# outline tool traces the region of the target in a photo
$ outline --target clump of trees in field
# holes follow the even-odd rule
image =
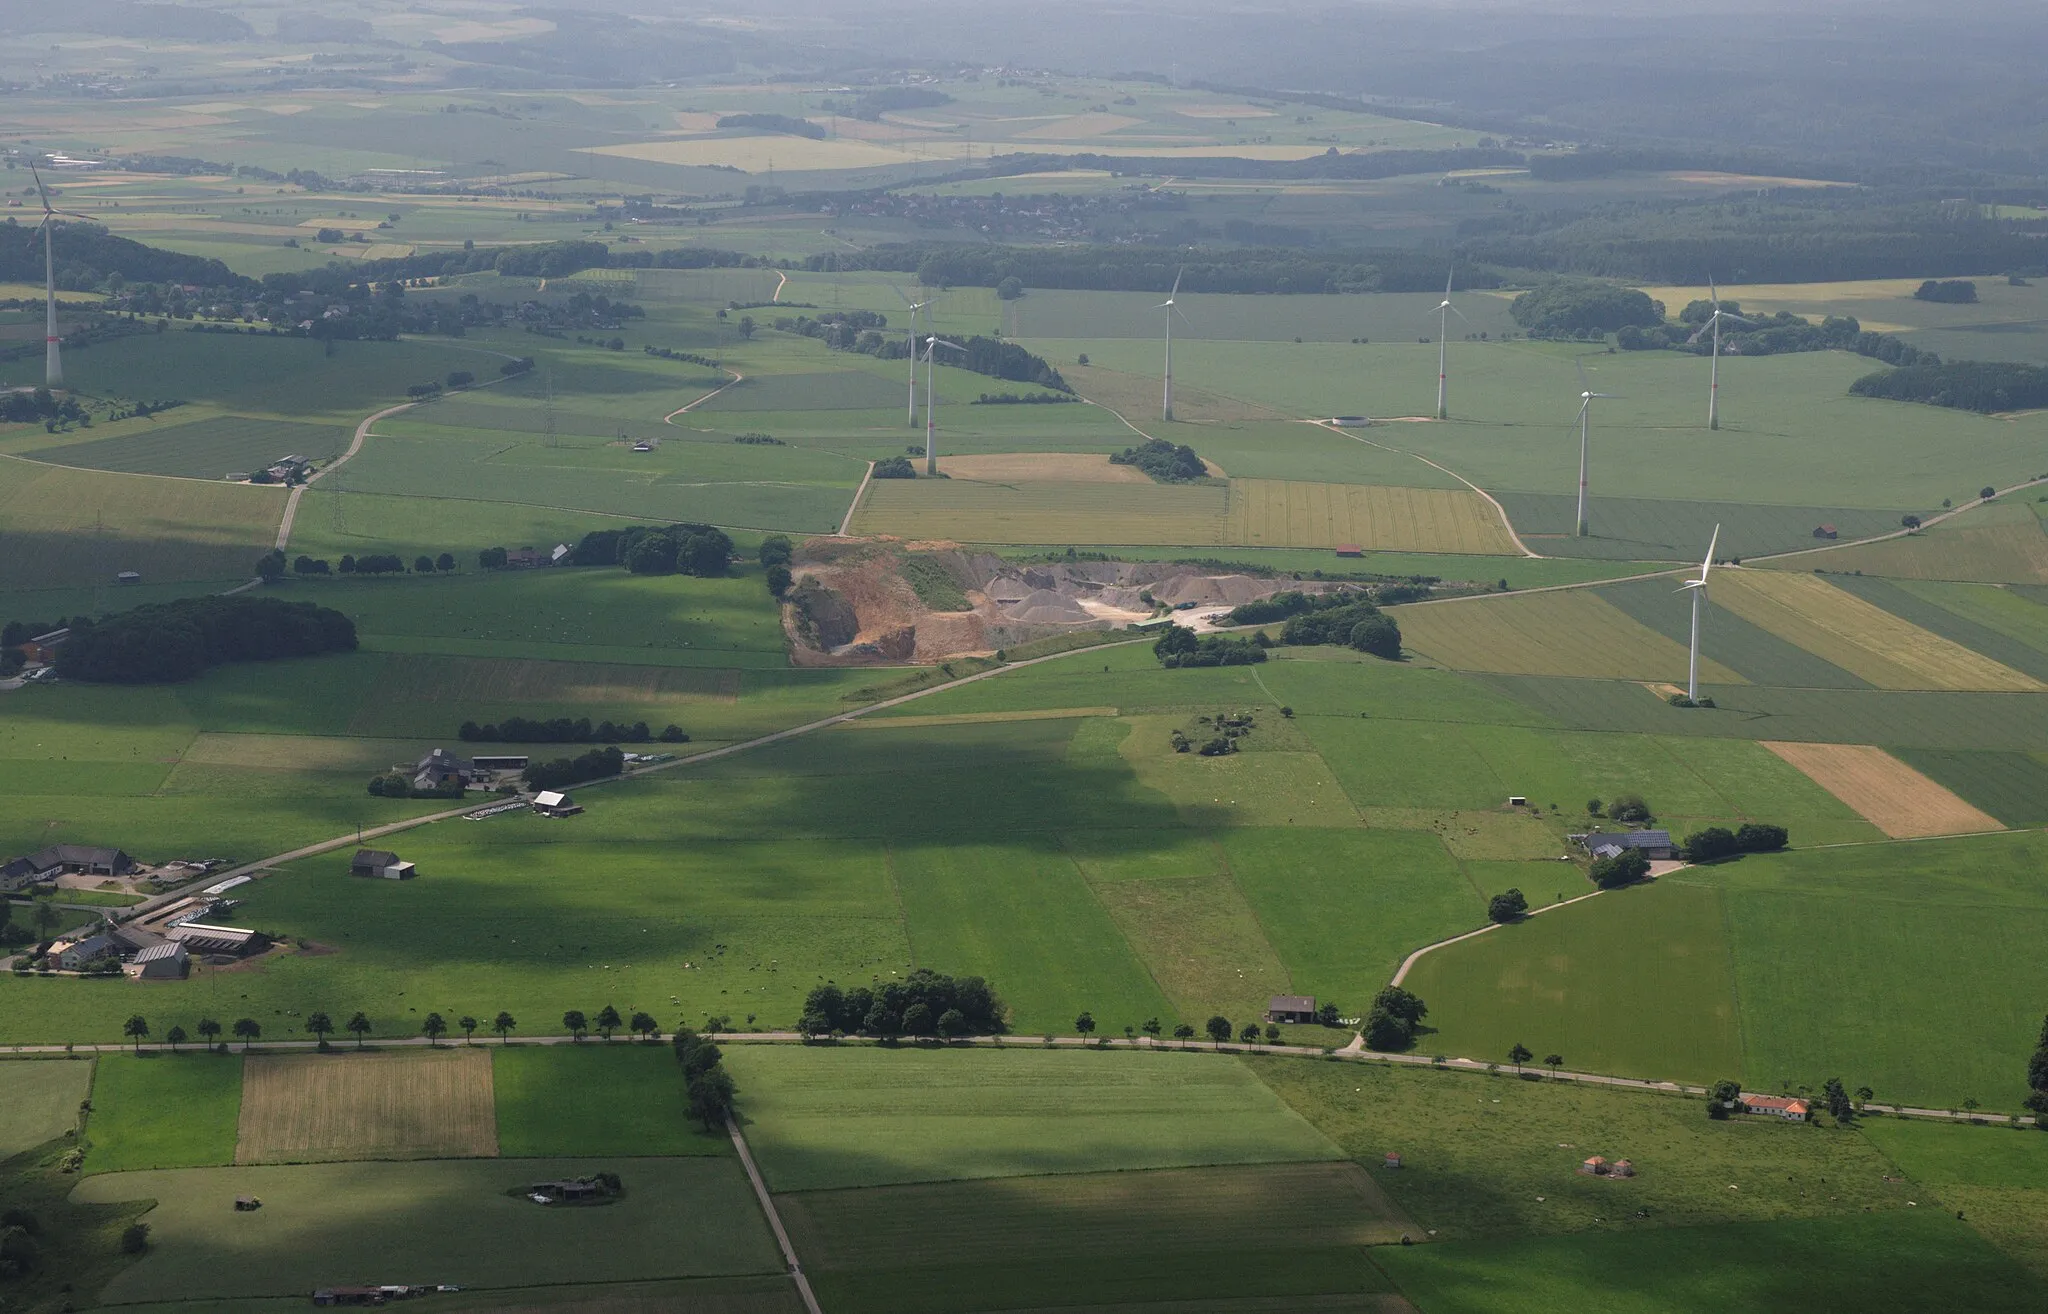
[[[764,584],[772,596],[780,600],[792,588],[793,578],[790,564],[793,559],[793,546],[789,538],[783,535],[771,535],[763,538],[758,557],[764,569]]]
[[[1930,279],[1922,282],[1912,294],[1915,299],[1932,302],[1958,304],[1970,304],[1978,301],[1978,294],[1975,282],[1970,280],[1936,280]]]
[[[645,526],[591,531],[583,536],[574,550],[573,559],[576,565],[622,565],[635,574],[680,574],[702,577],[724,576],[732,557],[733,541],[721,530],[705,524],[682,523],[663,527]]]
[[[1262,615],[1275,610],[1289,614],[1278,641],[1284,645],[1346,645],[1387,660],[1399,660],[1402,640],[1398,625],[1373,602],[1355,593],[1321,594],[1282,593],[1270,599],[1233,610],[1232,620],[1238,620],[1240,613]]]
[[[1988,414],[2048,406],[2048,368],[2012,362],[1957,361],[1943,362],[1923,352],[1920,362],[1863,376],[1849,386],[1853,395],[1889,400],[1915,402]]]
[[[1176,445],[1164,439],[1152,438],[1142,444],[1109,456],[1110,463],[1137,467],[1158,483],[1184,483],[1208,477],[1208,471],[1203,461],[1193,449],[1186,445]]]
[[[725,115],[716,120],[715,126],[720,129],[746,129],[797,136],[815,140],[823,140],[827,134],[824,127],[803,118],[783,114],[754,112]]]
[[[833,349],[858,352],[886,360],[903,360],[914,349],[907,340],[887,333],[887,316],[870,310],[825,311],[815,316],[778,317],[773,324],[777,330],[820,340]],[[996,338],[977,335],[960,342],[961,351],[938,354],[940,363],[1012,382],[1032,384],[1063,394],[1073,391],[1052,364],[1016,344]]]
[[[624,753],[614,745],[588,751],[576,757],[530,763],[521,776],[528,787],[535,790],[556,790],[580,783],[619,775],[624,765]]]
[[[1369,1048],[1384,1052],[1399,1052],[1411,1047],[1416,1037],[1418,1027],[1428,1011],[1426,1004],[1416,994],[1396,986],[1390,986],[1381,990],[1375,997],[1361,1028],[1365,1043]]]
[[[1596,859],[1589,868],[1589,878],[1602,889],[1612,889],[1636,883],[1648,877],[1650,869],[1650,859],[1640,849],[1628,848],[1619,853]]]
[[[1498,923],[1508,923],[1518,920],[1527,914],[1529,906],[1526,897],[1519,888],[1512,888],[1492,897],[1489,902],[1488,914],[1491,921]]]
[[[1169,624],[1152,647],[1162,666],[1167,668],[1231,666],[1264,663],[1268,658],[1263,633],[1249,639],[1214,634],[1198,635],[1191,628]]]
[[[62,677],[89,682],[122,683],[163,683],[195,678],[210,666],[229,662],[266,660],[354,650],[358,645],[354,623],[343,613],[307,602],[289,602],[276,598],[241,595],[190,598],[146,606],[95,621],[73,619],[70,638],[59,651],[57,667]]]
[[[986,980],[978,976],[954,977],[928,969],[918,969],[901,981],[843,989],[832,982],[815,987],[807,996],[797,1029],[809,1037],[843,1034],[862,1034],[888,1039],[901,1035],[947,1039],[976,1034],[996,1034],[1005,1030],[1005,1005]]]
[[[1515,322],[1534,334],[1553,336],[1615,332],[1628,327],[1649,327],[1663,322],[1663,306],[1639,290],[1593,279],[1558,279],[1518,295],[1510,305],[1510,313]]]
[[[1711,862],[1742,854],[1777,852],[1785,849],[1789,840],[1788,830],[1782,826],[1760,823],[1745,823],[1734,831],[1721,827],[1707,827],[1687,835],[1682,842],[1681,851],[1686,861],[1696,863]]]
[[[917,473],[911,461],[906,456],[894,456],[877,461],[873,466],[872,477],[878,479],[913,479],[917,477]]]
[[[463,722],[457,732],[462,741],[496,743],[646,743],[657,739],[669,743],[688,742],[689,736],[678,726],[670,724],[657,734],[652,732],[647,722],[615,723],[607,719],[594,724],[587,718],[554,718],[540,720],[514,716],[495,723]]]

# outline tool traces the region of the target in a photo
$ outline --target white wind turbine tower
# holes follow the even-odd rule
[[[1171,348],[1172,341],[1171,328],[1173,318],[1179,314],[1185,323],[1185,318],[1177,308],[1177,295],[1184,271],[1184,265],[1177,273],[1169,298],[1155,308],[1163,312],[1165,327],[1164,345],[1165,349],[1162,418],[1167,421],[1173,421],[1173,386]]]
[[[1581,436],[1577,506],[1576,536],[1589,537],[1588,472],[1590,402],[1595,399],[1611,399],[1617,395],[1594,392],[1580,362],[1574,359],[1582,387],[1582,405],[1579,417]]]
[[[1469,325],[1470,321],[1450,301],[1454,270],[1448,270],[1444,297],[1438,308],[1440,320],[1439,345],[1439,368],[1437,402],[1437,419],[1448,420],[1446,358],[1448,321],[1449,314],[1456,314]]]
[[[934,399],[935,350],[942,346],[964,354],[966,348],[934,336],[927,337],[925,355],[927,388],[926,397],[926,439],[925,466],[927,475],[937,475],[935,442],[936,438]]]
[[[1691,635],[1687,697],[1697,703],[1699,695],[1698,684],[1701,626],[1703,605],[1707,597],[1707,579],[1714,560],[1720,527],[1717,523],[1698,579],[1686,581],[1679,591],[1691,593]]]
[[[56,211],[51,207],[46,187],[42,184],[32,159],[30,165],[44,214],[40,229],[44,240],[46,263],[46,386],[53,389],[61,386],[63,382],[54,281],[54,221],[59,215],[86,220],[85,215]]]
[[[1721,321],[1725,319],[1735,323],[1750,324],[1750,320],[1720,309],[1717,287],[1710,275],[1710,295],[1713,309],[1706,323],[1688,339],[1688,345],[1696,342],[1711,330],[1712,338],[1710,376],[1709,430],[1718,430],[1718,362]]]
[[[917,370],[917,321],[919,313],[932,305],[932,298],[914,303],[900,288],[891,283],[892,289],[909,308],[910,314],[907,343],[909,350],[908,414],[907,423],[912,427],[916,426],[917,406],[916,374]]]

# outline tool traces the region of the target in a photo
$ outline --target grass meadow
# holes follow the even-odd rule
[[[584,1157],[665,1157],[732,1154],[731,1141],[722,1132],[706,1133],[688,1114],[681,1073],[669,1045],[592,1040],[580,1046],[497,1046],[490,1049],[499,1154],[507,1158]]]
[[[255,560],[272,544],[285,499],[282,490],[81,470],[0,458],[0,587],[45,589],[53,586],[110,585],[118,572],[136,570],[147,583],[180,580],[242,580],[253,576]]]
[[[151,1252],[108,1284],[100,1299],[113,1303],[294,1295],[337,1283],[385,1280],[504,1288],[547,1283],[572,1272],[588,1282],[777,1272],[781,1264],[761,1214],[736,1160],[693,1157],[618,1163],[607,1159],[457,1160],[204,1168],[97,1175],[80,1186],[75,1198],[94,1203],[153,1199]],[[626,1194],[606,1207],[545,1209],[510,1191],[525,1183],[600,1172],[619,1171]],[[240,1193],[257,1196],[263,1208],[243,1214],[228,1206]]]
[[[98,1174],[146,1169],[199,1167],[234,1163],[244,1064],[241,1056],[195,1052],[186,1054],[110,1055],[97,1059],[92,1091],[93,1111],[86,1128],[86,1171]]]
[[[1340,1158],[1333,1144],[1278,1099],[1240,1062],[1202,1053],[1093,1051],[1040,1048],[1030,1036],[1017,1036],[995,1049],[978,1042],[973,1048],[736,1046],[726,1059],[743,1092],[748,1140],[773,1190],[781,1193],[905,1183],[1239,1164],[1289,1163]]]
[[[79,1123],[79,1105],[89,1097],[94,1069],[90,1060],[13,1062],[0,1066],[0,1128],[0,1159],[4,1159],[74,1131]]]

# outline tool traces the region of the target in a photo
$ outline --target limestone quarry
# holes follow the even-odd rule
[[[1215,571],[1180,563],[1065,560],[1021,563],[961,548],[957,543],[822,537],[801,544],[791,567],[796,583],[784,601],[784,623],[795,664],[806,667],[936,662],[967,655],[982,655],[1073,630],[1119,628],[1154,617],[1163,608],[1178,611],[1183,621],[1288,590],[1321,591],[1342,586],[1283,575],[1267,577]]]

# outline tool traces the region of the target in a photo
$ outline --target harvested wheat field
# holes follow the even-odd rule
[[[1764,746],[1895,839],[2003,830],[2003,824],[1884,751],[1875,746],[1814,743],[1764,742]]]
[[[253,1056],[246,1060],[236,1153],[237,1164],[479,1157],[496,1157],[498,1148],[491,1060],[486,1050],[448,1047],[399,1051]]]
[[[1035,482],[1045,481],[1079,483],[1125,483],[1146,484],[1154,482],[1137,466],[1112,463],[1107,455],[1079,453],[1005,453],[997,454],[944,457],[940,459],[940,470],[950,478],[996,483]]]
[[[1452,669],[1576,678],[1621,679],[1667,684],[1686,678],[1687,648],[1653,631],[1590,590],[1553,593],[1505,595],[1397,608],[1395,614],[1403,633],[1405,646]],[[1746,684],[1742,675],[1708,657],[1701,662],[1701,679],[1712,684]]]
[[[1881,688],[2010,692],[2039,692],[2048,687],[2032,677],[1896,616],[1815,576],[1731,569],[1720,574],[1714,586],[1714,603]]]
[[[1233,479],[1227,542],[1251,546],[1322,547],[1355,544],[1378,550],[1481,555],[1516,555],[1517,549],[1494,505],[1470,491],[1261,479]]]

